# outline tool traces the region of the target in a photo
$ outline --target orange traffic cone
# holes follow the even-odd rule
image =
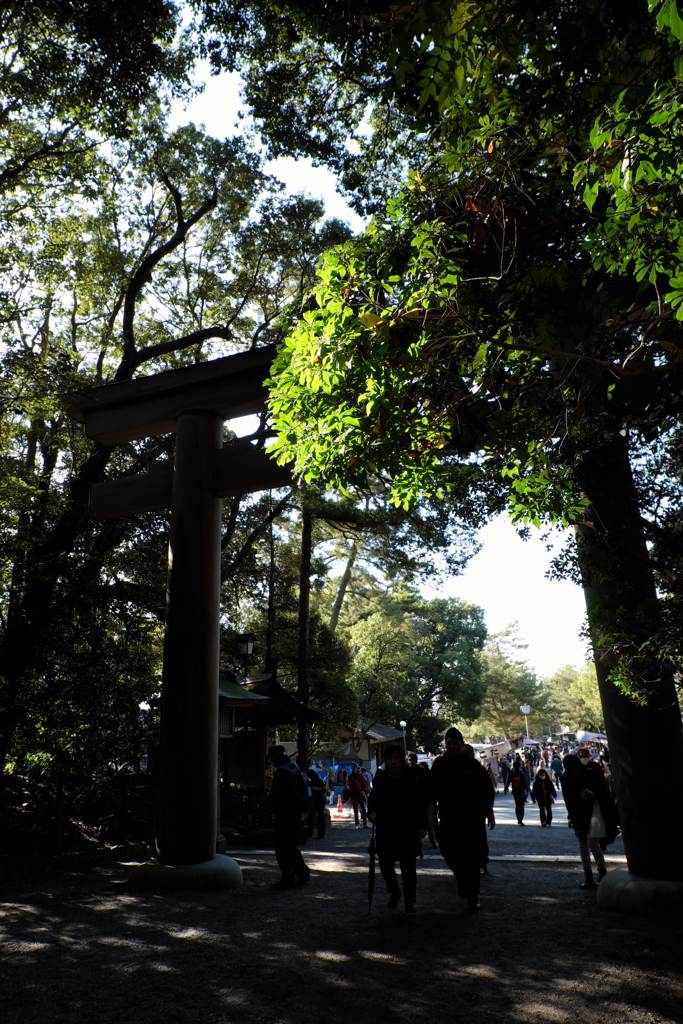
[[[342,797],[341,792],[338,796],[337,809],[337,814],[343,814],[343,810]]]

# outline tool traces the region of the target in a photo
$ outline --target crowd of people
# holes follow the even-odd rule
[[[396,910],[402,897],[406,914],[415,914],[417,881],[416,862],[423,841],[427,835],[456,878],[459,895],[472,913],[480,909],[479,894],[481,875],[488,872],[488,830],[495,827],[494,802],[500,781],[505,794],[512,792],[517,822],[523,827],[526,802],[536,803],[542,827],[552,826],[552,807],[561,789],[570,824],[577,838],[584,874],[583,888],[595,888],[606,873],[604,850],[619,834],[617,809],[611,785],[608,751],[585,747],[519,751],[510,759],[503,754],[495,766],[489,760],[483,765],[455,727],[445,734],[445,751],[427,765],[397,742],[384,748],[384,763],[373,778],[359,762],[328,771],[325,780],[311,767],[305,777],[281,746],[270,748],[268,755],[275,768],[270,794],[275,824],[275,853],[283,877],[274,886],[281,889],[306,884],[311,876],[298,846],[302,815],[311,814],[320,838],[325,837],[325,802],[341,787],[353,809],[356,828],[373,828],[379,867],[389,895],[388,909]],[[591,856],[597,869],[597,884],[593,876]]]

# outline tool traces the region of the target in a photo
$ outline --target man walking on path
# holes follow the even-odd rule
[[[446,753],[436,758],[429,776],[430,799],[429,806],[429,818],[433,825],[438,821],[439,844],[443,857],[457,879],[459,896],[467,899],[470,912],[481,909],[478,899],[480,880],[480,868],[486,845],[486,818],[491,829],[496,825],[492,803],[492,789],[485,771],[479,762],[466,755],[462,734],[454,727],[446,732]]]
[[[559,752],[554,752],[551,763],[551,778],[555,783],[559,783],[563,770],[563,763]]]
[[[287,889],[306,884],[310,879],[310,872],[304,861],[298,846],[302,818],[310,805],[310,798],[305,778],[295,762],[291,761],[281,744],[269,747],[267,755],[275,767],[270,793],[270,803],[275,823],[275,855],[282,877],[272,888],[279,889]]]
[[[509,780],[515,804],[515,810],[517,821],[519,825],[524,825],[524,820],[525,804],[529,790],[529,785],[526,773],[522,768],[521,761],[517,758],[513,764],[513,768],[510,773]]]
[[[361,773],[358,764],[354,762],[352,765],[352,771],[347,781],[347,785],[351,796],[354,812],[355,824],[357,829],[361,827],[359,820],[359,810],[362,818],[362,827],[366,828],[369,827],[367,823],[367,785],[365,779]]]

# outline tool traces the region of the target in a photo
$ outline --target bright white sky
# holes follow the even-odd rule
[[[540,676],[549,675],[565,664],[580,666],[586,661],[586,645],[579,635],[586,614],[581,588],[569,582],[552,582],[544,578],[551,557],[535,533],[530,541],[523,542],[505,517],[499,517],[481,532],[482,550],[471,562],[463,575],[445,580],[439,595],[457,597],[485,609],[488,632],[497,633],[516,621],[520,639],[527,644],[526,661]],[[302,193],[325,200],[326,217],[337,217],[348,222],[356,233],[364,228],[363,222],[349,208],[337,192],[334,176],[324,168],[314,168],[309,160],[282,158],[267,164],[267,170],[283,181],[286,193]],[[239,127],[239,75],[225,74],[207,81],[204,93],[197,97],[186,111],[175,108],[177,123],[203,123],[212,135],[221,138],[235,134]]]
[[[579,635],[586,615],[582,589],[569,581],[553,581],[545,579],[551,556],[537,531],[533,531],[530,541],[522,541],[507,518],[500,515],[480,532],[481,550],[470,562],[464,574],[446,580],[439,596],[453,596],[483,608],[489,633],[500,632],[516,621],[520,640],[527,644],[527,650],[519,655],[541,676],[552,675],[556,669],[566,664],[582,666],[587,659],[585,642]],[[558,533],[558,549],[562,540]]]

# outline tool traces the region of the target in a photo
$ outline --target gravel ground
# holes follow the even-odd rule
[[[373,1024],[387,1016],[396,1022],[467,1024],[530,1022],[683,1024],[683,922],[623,916],[598,908],[594,893],[578,889],[582,876],[576,841],[559,802],[554,827],[541,830],[535,806],[527,805],[527,828],[515,825],[511,797],[499,794],[496,809],[499,825],[490,833],[491,873],[482,879],[481,913],[469,914],[439,854],[427,847],[418,874],[418,916],[389,912],[379,875],[371,914],[367,902],[367,831],[356,830],[348,814],[334,824],[324,840],[312,840],[302,849],[313,874],[310,886],[278,893],[270,889],[278,874],[271,850],[243,849],[231,851],[243,868],[244,886],[228,892],[144,893],[127,888],[127,866],[114,864],[5,883],[0,888],[0,1021],[4,1024],[135,1024],[142,1022],[173,1024]],[[620,839],[608,851],[608,866],[624,862]]]

